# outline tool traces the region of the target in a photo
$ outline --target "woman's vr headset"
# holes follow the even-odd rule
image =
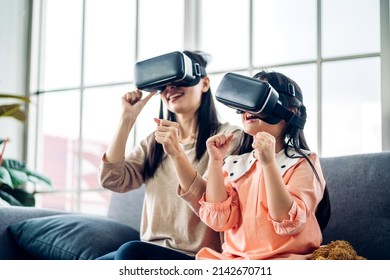
[[[144,90],[149,92],[158,90],[163,91],[167,85],[172,85],[182,87],[194,86],[199,82],[200,78],[206,76],[205,68],[194,62],[182,52],[176,51],[135,63],[135,84],[138,89]]]
[[[278,93],[269,83],[245,76],[234,73],[226,73],[216,91],[216,99],[220,102],[232,108],[237,110],[238,113],[247,112],[270,124],[275,124],[279,122],[283,119],[288,123],[303,130],[305,124],[305,120],[287,108],[288,102],[286,98]],[[295,95],[295,86],[289,83],[285,91],[291,95]]]

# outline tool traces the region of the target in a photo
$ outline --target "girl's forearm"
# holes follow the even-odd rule
[[[293,203],[293,199],[291,195],[288,191],[281,176],[280,176],[276,163],[264,166],[264,174],[268,204],[270,216],[277,221],[282,221],[289,218],[289,212]]]
[[[214,203],[221,202],[225,201],[228,197],[225,187],[224,182],[223,173],[222,169],[223,161],[218,161],[210,160],[209,163],[208,176],[206,190],[206,201],[209,202]]]

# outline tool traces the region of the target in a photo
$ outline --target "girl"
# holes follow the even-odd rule
[[[222,254],[211,248],[204,248],[197,253],[196,259],[306,259],[310,253],[319,247],[322,241],[321,229],[315,215],[316,209],[324,194],[325,183],[318,156],[309,150],[302,130],[282,120],[275,124],[270,124],[244,111],[242,118],[245,135],[241,143],[240,155],[228,157],[224,160],[227,151],[233,139],[233,135],[218,134],[208,139],[207,148],[209,155],[209,174],[206,190],[201,200],[200,217],[208,225],[216,231],[224,231],[224,241]],[[267,82],[279,93],[282,104],[302,118],[306,120],[306,109],[302,102],[302,94],[299,85],[281,73],[261,71],[254,78]],[[295,88],[295,95],[291,94],[287,87],[290,82]]]

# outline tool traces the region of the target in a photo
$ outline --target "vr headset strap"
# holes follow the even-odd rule
[[[285,107],[279,103],[277,103],[274,110],[274,114],[278,117],[286,121],[287,124],[290,124],[298,128],[303,129],[305,124],[305,120],[300,117],[289,110]]]
[[[202,77],[206,77],[207,75],[206,71],[204,67],[200,66],[200,76]]]
[[[199,63],[197,63],[193,62],[193,72],[195,76],[198,76],[203,77],[207,76],[207,74],[205,68],[199,65]]]
[[[199,82],[201,77],[200,75],[196,75],[194,80],[191,81],[186,84],[185,83],[185,87],[188,87],[197,85]]]
[[[194,78],[195,76],[194,80],[191,81],[186,84],[186,86],[193,86],[198,84],[201,78],[207,76],[207,74],[205,68],[201,66],[197,63],[193,63],[193,68]]]

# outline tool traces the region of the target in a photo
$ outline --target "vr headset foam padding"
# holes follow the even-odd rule
[[[184,86],[192,86],[198,84],[201,74],[201,68],[198,63],[194,63],[188,56],[181,52],[176,51],[138,62],[135,65],[135,84],[138,89],[149,91],[164,90],[167,85]]]
[[[240,112],[247,112],[252,114],[270,124],[275,124],[279,122],[283,119],[289,124],[291,124],[299,128],[303,129],[305,124],[305,120],[295,114],[283,105],[280,99],[282,98],[287,101],[284,97],[280,96],[278,92],[268,83],[252,78],[234,73],[226,73],[216,91],[216,99],[220,102]]]

